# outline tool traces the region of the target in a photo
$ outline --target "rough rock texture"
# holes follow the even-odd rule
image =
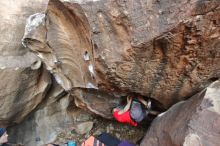
[[[34,2],[29,0],[22,0],[18,2],[14,3],[14,1],[11,0],[7,1],[0,1],[0,15],[1,19],[0,24],[0,33],[1,31],[0,40],[0,76],[1,80],[0,89],[0,126],[7,126],[11,124],[18,123],[24,119],[42,100],[45,96],[50,85],[50,76],[46,70],[42,65],[41,61],[35,54],[31,53],[29,49],[23,47],[21,40],[23,36],[26,20],[30,14],[35,13],[42,10],[45,5],[43,1]],[[30,5],[33,9],[27,9]]]
[[[55,81],[49,92],[47,95],[48,98],[39,106],[37,110],[32,112],[25,120],[25,121],[18,125],[13,127],[14,128],[9,128],[10,141],[16,143],[22,143],[26,145],[27,146],[34,146],[43,145],[50,142],[55,140],[58,134],[63,131],[63,129],[73,123],[73,118],[74,116],[70,114],[67,114],[67,109],[72,99],[71,100],[70,96],[58,85]]]
[[[90,24],[92,35],[92,39],[94,46],[93,50],[95,61],[95,69],[97,76],[97,83],[99,88],[103,88],[109,90],[118,90],[128,92],[134,92],[157,99],[165,107],[192,95],[208,85],[220,76],[219,56],[220,16],[220,0],[195,0],[191,1],[187,0],[135,0],[137,1],[123,0],[116,1],[112,0],[105,0],[96,2],[89,2],[82,5]]]
[[[115,92],[128,94],[133,92],[156,99],[166,108],[173,104],[190,96],[207,86],[219,77],[219,24],[220,0],[205,1],[199,0],[195,1],[181,0],[182,1],[170,0],[159,1],[153,0],[149,1],[145,0],[133,1],[116,1],[108,0],[92,2],[87,2],[83,1],[80,5],[72,3],[62,3],[56,0],[50,0],[48,6],[45,19],[37,28],[32,31],[26,31],[24,38],[24,44],[39,55],[60,84],[66,91],[76,88],[92,88],[114,93]],[[29,18],[34,22],[39,18],[35,15]],[[213,64],[208,67],[207,64]]]
[[[220,81],[216,81],[208,87],[208,88],[197,94],[190,99],[186,101],[178,103],[172,107],[166,112],[162,114],[154,120],[144,139],[141,144],[141,146],[220,146],[220,139],[219,141],[220,134],[220,126],[219,128],[220,120]]]

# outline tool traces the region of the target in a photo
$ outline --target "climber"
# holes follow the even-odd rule
[[[127,123],[133,126],[137,126],[137,122],[135,122],[135,121],[131,119],[130,113],[130,109],[129,111],[131,105],[132,99],[132,97],[130,96],[127,97],[127,102],[126,106],[122,107],[124,106],[119,106],[113,109],[113,115],[116,120],[122,123]]]
[[[8,146],[8,144],[6,144],[8,141],[8,136],[7,132],[5,128],[0,128],[0,146]]]
[[[127,98],[127,102],[125,106],[120,106],[113,109],[113,115],[116,120],[122,123],[127,123],[133,126],[136,126],[144,120],[148,115],[148,114],[155,115],[160,114],[156,111],[152,111],[151,108],[151,102],[150,100],[146,101],[140,96],[137,96],[137,98],[133,98],[132,96],[128,96]]]

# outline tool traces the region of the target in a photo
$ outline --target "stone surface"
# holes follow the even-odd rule
[[[201,92],[195,95],[187,101],[183,101],[172,106],[169,110],[162,114],[157,117],[153,122],[141,144],[141,146],[159,146],[163,145],[164,146],[220,146],[220,139],[219,141],[220,134],[220,126],[219,128],[220,120],[220,81],[216,81],[204,90]]]
[[[220,14],[220,0],[198,0],[194,1],[182,0],[138,0],[134,1],[124,0],[117,1],[111,0],[105,0],[103,1],[89,2],[81,4],[89,21],[92,34],[92,39],[94,47],[95,70],[97,75],[97,79],[98,88],[103,88],[110,91],[119,90],[122,92],[135,92],[158,100],[164,107],[168,107],[172,104],[191,96],[200,90],[206,87],[212,82],[218,78],[220,74],[219,61],[219,48],[220,24],[219,20]]]
[[[96,88],[93,60],[92,53],[92,49],[91,36],[89,30],[89,26],[85,16],[81,9],[79,5],[75,5],[67,7],[64,4],[57,0],[50,0],[47,9],[44,13],[40,13],[32,15],[28,19],[23,40],[23,43],[40,57],[46,65],[48,70],[54,75],[58,83],[67,91],[68,91],[75,87],[88,88]]]
[[[73,91],[71,95],[74,96],[75,104],[79,107],[87,110],[103,117],[109,119],[113,118],[112,115],[112,110],[113,108],[118,106],[120,102],[120,98],[115,98],[113,94],[108,93],[95,90],[92,89],[88,90],[78,89]]]
[[[76,125],[76,128],[73,129],[79,134],[86,134],[87,133],[92,129],[94,122],[90,121],[86,121],[88,122],[82,122]]]
[[[47,96],[48,98],[41,103],[36,110],[29,115],[23,122],[15,126],[9,128],[9,141],[13,143],[21,143],[25,145],[26,146],[40,146],[55,140],[56,139],[58,134],[64,131],[74,123],[74,117],[78,117],[72,113],[68,114],[68,110],[66,109],[70,106],[71,108],[71,101],[73,101],[71,97],[67,94],[65,92],[58,84],[54,83],[49,92]]]
[[[6,126],[17,123],[21,122],[31,111],[33,111],[44,98],[47,91],[50,86],[50,76],[47,70],[43,66],[41,62],[38,57],[27,48],[23,47],[21,40],[23,36],[25,27],[26,21],[29,15],[40,11],[45,8],[46,4],[44,0],[35,1],[27,0],[23,0],[16,2],[12,0],[7,1],[0,1],[0,15],[1,19],[0,24],[0,33],[1,31],[0,40],[0,76],[1,80],[0,91],[0,126]]]
[[[46,15],[43,13],[37,13],[29,17],[27,23],[23,40],[23,43],[38,55],[46,65],[48,70],[53,74],[56,80],[65,90],[70,92],[75,97],[76,105],[82,108],[85,108],[97,114],[107,118],[112,118],[111,113],[112,108],[117,105],[118,101],[115,97],[107,92],[97,90],[93,65],[92,46],[91,42],[91,38],[89,30],[89,26],[84,15],[82,10],[79,5],[75,4],[66,6],[62,3],[56,0],[51,0],[48,4]],[[89,89],[91,88],[95,90],[82,90],[85,89]],[[80,105],[78,101],[82,101]],[[82,89],[75,89],[80,87]],[[83,104],[85,106],[80,106]]]
[[[168,0],[161,1],[153,0],[149,1],[145,0],[133,1],[114,1],[110,0],[98,1],[73,1],[62,3],[56,0],[50,0],[47,8],[45,20],[32,31],[26,31],[23,41],[25,45],[38,54],[45,64],[65,90],[69,91],[76,88],[91,88],[116,94],[121,93],[128,94],[133,92],[156,99],[166,108],[177,102],[189,97],[206,87],[220,76],[219,59],[219,16],[220,11],[219,4],[219,0],[205,1],[201,0],[193,1],[184,0],[180,1]],[[30,16],[30,23],[34,22],[40,17]]]

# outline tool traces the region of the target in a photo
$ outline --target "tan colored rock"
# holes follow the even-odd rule
[[[99,91],[90,89],[91,90],[85,89],[77,89],[73,91],[71,95],[74,97],[75,103],[78,107],[85,109],[103,117],[109,119],[113,118],[112,114],[112,110],[113,108],[118,106],[120,102],[120,98],[114,97],[114,95],[113,94]]]
[[[88,122],[82,122],[77,124],[75,129],[78,134],[85,134],[89,132],[93,127],[94,122],[90,121],[86,121]]]
[[[0,24],[0,33],[1,31],[0,40],[0,76],[1,80],[0,89],[0,126],[7,126],[12,124],[21,122],[31,111],[33,111],[44,98],[50,85],[50,79],[51,77],[48,72],[43,66],[39,58],[35,54],[31,53],[29,49],[23,46],[21,40],[23,36],[27,17],[32,14],[40,11],[45,8],[45,2],[47,2],[43,0],[37,1],[26,0],[16,1],[11,0],[7,1],[0,1],[0,15],[1,19]]]
[[[86,89],[98,89],[96,83],[96,75],[94,69],[92,51],[92,46],[88,23],[80,6],[76,4],[66,6],[62,3],[57,0],[53,0],[49,1],[47,10],[46,15],[43,13],[37,13],[32,15],[28,18],[27,23],[25,30],[25,34],[23,39],[23,43],[38,55],[46,65],[48,70],[53,74],[57,82],[67,91],[68,91],[75,97],[76,105],[82,108],[88,109],[94,113],[102,116],[108,118],[112,118],[111,109],[117,105],[120,99],[115,97],[113,94],[107,93],[110,91],[88,90],[83,90]],[[75,89],[80,87],[81,89]]]
[[[55,140],[56,139],[58,134],[66,130],[66,128],[70,127],[74,121],[74,116],[76,119],[77,115],[77,114],[72,113],[68,113],[68,112],[67,108],[70,106],[72,99],[69,95],[70,94],[65,93],[64,89],[62,88],[54,81],[53,84],[48,92],[47,97],[49,97],[43,101],[38,107],[35,111],[30,114],[24,121],[14,126],[9,128],[9,138],[10,142],[15,143],[21,143],[27,146],[42,146]]]
[[[197,92],[206,87],[214,80],[218,79],[220,75],[219,60],[219,43],[220,29],[219,25],[220,13],[220,0],[205,1],[201,0],[193,1],[183,0],[179,1],[169,0],[147,0],[125,1],[108,0],[106,1],[100,1],[84,3],[81,4],[89,21],[92,33],[92,38],[94,46],[95,70],[97,74],[98,88],[103,88],[111,91],[118,90],[126,92],[134,92],[151,97],[159,101],[165,107],[169,107],[170,105],[193,95]]]
[[[186,98],[191,96],[206,87],[220,76],[219,59],[219,12],[219,0],[205,1],[200,0],[196,1],[183,0],[179,2],[171,0],[158,1],[154,0],[150,1],[114,1],[110,0],[104,1],[76,1],[68,3],[62,3],[57,0],[51,0],[46,11],[45,21],[32,31],[25,33],[24,42],[31,50],[37,53],[65,90],[69,91],[75,88],[90,88],[102,90],[113,93],[121,93],[128,94],[132,92],[138,93],[158,100],[165,109],[173,104]],[[32,21],[36,19],[31,15]]]
[[[32,15],[28,18],[27,24],[25,30],[25,34],[23,39],[23,43],[38,55],[43,61],[46,65],[48,70],[54,75],[58,83],[67,91],[68,91],[75,87],[88,88],[96,88],[95,77],[92,53],[92,49],[91,36],[89,30],[89,26],[84,14],[78,5],[68,6],[70,7],[65,6],[64,4],[57,0],[51,0],[48,4],[47,10],[43,13],[39,13]]]
[[[141,146],[162,146],[160,145],[167,146],[220,146],[220,139],[219,141],[220,134],[220,126],[219,128],[220,120],[220,81],[216,81],[204,90],[191,98],[189,100],[178,103],[173,106],[166,112],[158,116],[153,122],[141,144]]]

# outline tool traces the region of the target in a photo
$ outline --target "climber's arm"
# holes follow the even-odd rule
[[[120,110],[118,113],[119,115],[124,113],[128,111],[130,108],[132,100],[132,98],[133,97],[129,96],[127,98],[127,105],[123,108],[125,109]]]

